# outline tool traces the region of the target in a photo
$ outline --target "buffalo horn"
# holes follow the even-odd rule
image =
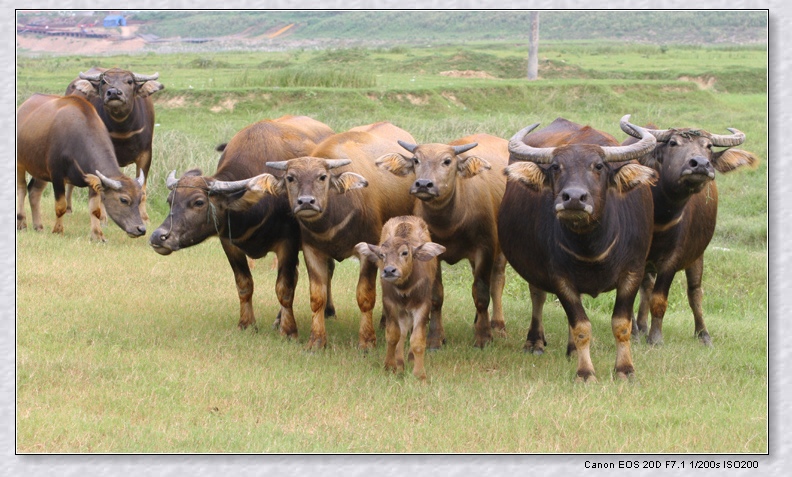
[[[166,185],[169,190],[173,190],[176,186],[178,183],[178,179],[176,179],[176,171],[172,170],[169,174],[166,179]]]
[[[107,177],[97,170],[96,169],[96,174],[100,179],[103,185],[109,189],[118,190],[122,189],[122,185],[120,181],[113,179]]]
[[[245,179],[236,181],[221,181],[215,180],[209,188],[209,193],[226,193],[228,194],[237,192],[245,188],[252,178]]]
[[[467,151],[477,146],[479,144],[476,142],[475,142],[463,145],[453,146],[454,154],[457,155]]]
[[[676,130],[670,129],[651,129],[645,128],[645,131],[651,134],[656,138],[658,142],[667,142],[675,131]],[[620,126],[623,132],[633,137],[641,139],[640,133],[632,128],[630,123],[625,120],[623,117],[620,122]]]
[[[137,82],[143,82],[157,80],[159,76],[158,72],[152,75],[142,75],[134,73],[133,72],[134,80]]]
[[[512,136],[509,142],[508,147],[509,151],[515,159],[523,161],[529,161],[539,163],[548,163],[552,160],[555,148],[554,147],[546,148],[538,148],[527,145],[524,141],[525,136],[539,126],[538,122],[522,129]]]
[[[288,166],[288,161],[274,161],[272,162],[268,162],[265,164],[266,166],[274,169],[283,171],[287,170]]]
[[[336,159],[334,160],[325,160],[328,169],[332,169],[340,167],[345,166],[351,163],[352,161],[348,159]]]
[[[642,138],[636,143],[624,146],[603,146],[602,149],[605,154],[604,160],[607,162],[613,162],[626,161],[639,158],[650,152],[655,148],[657,141],[656,137],[648,131],[636,125],[629,123],[630,115],[626,115],[621,118],[620,124],[623,124],[622,128],[627,127],[637,132]]]
[[[84,80],[91,81],[98,81],[101,79],[102,73],[97,73],[93,75],[88,75],[82,72],[79,73],[79,78]]]
[[[412,144],[401,140],[397,140],[398,144],[405,149],[411,153],[415,153],[414,152],[417,147],[417,144]]]
[[[713,145],[721,147],[730,147],[739,145],[743,143],[745,139],[745,134],[738,130],[733,128],[726,128],[734,134],[730,135],[724,135],[710,134],[710,138],[713,144]]]

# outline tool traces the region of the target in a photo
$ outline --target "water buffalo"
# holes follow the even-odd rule
[[[119,68],[108,69],[96,67],[82,73],[67,86],[65,95],[78,95],[87,98],[95,108],[109,133],[119,166],[123,167],[135,163],[138,176],[142,172],[144,177],[148,178],[152,155],[152,148],[155,117],[153,101],[150,96],[165,87],[157,81],[159,74],[143,75]],[[148,221],[145,203],[146,199],[144,182],[140,210],[142,220]],[[71,187],[67,187],[67,208],[71,209]]]
[[[144,178],[141,174],[136,181],[122,174],[117,163],[112,145],[100,118],[90,103],[81,97],[35,94],[23,103],[17,111],[17,229],[25,229],[24,198],[28,191],[34,230],[43,229],[40,211],[40,199],[47,182],[52,182],[55,201],[56,221],[52,233],[63,233],[62,217],[66,214],[65,184],[89,188],[89,208],[91,220],[91,239],[106,242],[100,223],[102,204],[115,223],[131,237],[144,236],[146,229],[139,212]],[[26,173],[33,177],[26,187]]]
[[[380,157],[376,162],[380,167],[397,175],[411,177],[410,193],[418,198],[413,212],[427,223],[433,240],[447,249],[439,258],[452,265],[465,258],[470,262],[474,278],[472,293],[476,311],[475,322],[475,345],[481,347],[492,340],[492,329],[505,336],[505,323],[502,304],[506,260],[500,250],[496,220],[498,211],[506,186],[506,179],[502,171],[507,166],[509,154],[506,140],[485,134],[477,134],[458,139],[447,144],[425,144],[417,145],[404,142],[399,143],[410,155],[395,153]],[[439,313],[433,314],[428,347],[439,348],[443,340],[442,319]],[[440,308],[443,299],[442,280],[435,291],[436,309]],[[493,303],[492,320],[489,313],[490,296]]]
[[[648,185],[656,179],[656,171],[631,161],[653,150],[656,143],[654,136],[635,126],[643,138],[636,144],[621,147],[613,136],[559,118],[547,127],[533,134],[529,134],[538,124],[527,127],[515,134],[509,142],[510,164],[506,170],[508,182],[498,216],[498,232],[504,254],[511,265],[530,285],[535,304],[543,301],[547,292],[556,294],[567,315],[569,330],[568,354],[577,351],[577,379],[584,381],[596,380],[590,354],[591,324],[581,303],[581,294],[596,295],[616,288],[616,300],[611,322],[617,349],[615,370],[618,377],[628,377],[634,374],[630,348],[632,308],[640,285],[651,240],[653,205]],[[544,348],[545,342],[541,319],[541,306],[534,307],[525,349]]]
[[[733,134],[721,135],[693,128],[653,129],[647,126],[647,131],[657,138],[658,145],[654,150],[639,159],[641,163],[655,169],[659,175],[659,180],[651,189],[654,202],[654,231],[647,270],[641,289],[639,312],[633,329],[636,335],[645,335],[648,344],[662,343],[662,325],[672,281],[678,271],[685,270],[688,300],[694,316],[694,335],[704,344],[711,345],[711,338],[704,322],[702,300],[703,254],[714,234],[718,204],[718,191],[715,179],[715,171],[727,173],[743,166],[756,167],[760,160],[752,153],[732,147],[744,143],[745,135],[737,129],[728,129]],[[624,122],[621,129],[634,137],[638,134]],[[647,319],[651,311],[651,330],[647,329]],[[728,149],[717,151],[712,147],[724,147]],[[636,140],[631,138],[623,143],[630,144]]]
[[[309,156],[276,163],[271,162],[266,165],[279,172],[277,176],[271,174],[261,186],[270,193],[288,197],[289,205],[300,225],[303,253],[309,276],[312,314],[311,336],[307,345],[309,349],[323,349],[327,341],[323,310],[327,299],[326,290],[329,279],[328,260],[341,261],[353,255],[357,244],[362,241],[373,243],[378,240],[384,223],[390,218],[412,213],[414,199],[408,192],[410,180],[380,170],[375,163],[375,159],[398,148],[397,140],[415,142],[409,133],[387,122],[380,122],[331,136],[316,146]],[[372,320],[372,312],[376,297],[376,265],[362,260],[356,294],[361,313],[359,345],[363,350],[376,346],[376,337]]]
[[[425,381],[424,354],[427,347],[427,337],[426,330],[432,306],[432,294],[439,271],[437,256],[445,251],[445,247],[431,241],[429,229],[423,220],[415,216],[402,216],[389,219],[383,227],[378,245],[361,242],[354,248],[362,261],[369,261],[377,265],[381,271],[381,284],[386,320],[386,335],[387,347],[385,367],[395,372],[404,372],[404,345],[407,334],[411,332],[410,343],[410,357],[414,359],[413,375]]]
[[[252,303],[254,284],[247,257],[261,258],[271,251],[275,253],[278,263],[276,294],[281,305],[279,328],[284,336],[296,336],[297,330],[292,307],[297,277],[298,254],[300,247],[300,229],[285,198],[266,195],[257,187],[258,182],[252,179],[265,171],[265,165],[271,161],[280,161],[309,153],[322,138],[332,135],[333,131],[325,124],[305,116],[285,116],[277,119],[259,121],[241,130],[225,145],[214,175],[205,177],[200,170],[189,171],[177,180],[174,171],[168,178],[170,214],[152,234],[149,241],[154,250],[163,255],[198,244],[213,236],[218,236],[234,274],[240,302],[239,328],[243,329],[256,324]],[[327,308],[327,314],[334,314],[331,302]]]

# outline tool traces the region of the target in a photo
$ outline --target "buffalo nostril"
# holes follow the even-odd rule
[[[691,168],[695,168],[698,167],[699,164],[697,160],[695,159],[691,159],[689,163],[689,165]]]
[[[144,226],[138,226],[138,231],[145,235],[146,232],[146,227]]]
[[[579,199],[582,203],[583,202],[587,200],[587,193],[586,195],[585,193],[581,195]]]
[[[566,202],[570,200],[570,198],[569,194],[565,193],[563,193],[562,195],[562,199],[565,203]]]

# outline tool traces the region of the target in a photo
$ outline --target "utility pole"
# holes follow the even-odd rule
[[[538,79],[538,54],[539,32],[539,11],[532,11],[530,14],[530,34],[529,49],[527,73],[527,78],[529,81]]]

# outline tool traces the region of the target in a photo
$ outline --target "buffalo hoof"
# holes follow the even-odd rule
[[[661,333],[657,332],[650,332],[650,333],[646,335],[646,340],[647,344],[655,346],[659,346],[663,344],[663,338]]]
[[[615,375],[615,378],[620,381],[627,381],[632,382],[634,379],[635,373],[632,371],[627,372],[621,371],[617,371]]]
[[[322,336],[316,336],[312,334],[306,346],[306,351],[320,351],[326,348],[326,337]]]
[[[495,337],[502,338],[507,338],[507,335],[505,322],[491,322],[491,327],[492,333]]]
[[[361,338],[359,341],[358,348],[362,351],[367,351],[372,350],[376,348],[376,338],[372,339],[365,339]]]
[[[597,379],[593,372],[589,372],[591,373],[582,373],[584,374],[579,373],[576,377],[575,381],[581,383],[596,383]]]
[[[256,331],[257,333],[258,329],[255,320],[250,321],[240,321],[238,324],[238,330],[243,331],[250,327],[255,333]]]
[[[486,345],[492,342],[492,337],[491,335],[487,336],[486,335],[484,336],[476,336],[475,342],[474,346],[482,349],[486,347]]]
[[[541,342],[534,342],[526,341],[526,342],[523,348],[523,352],[534,354],[532,355],[540,356],[544,354],[544,344]]]
[[[710,335],[705,331],[698,334],[698,338],[700,342],[704,345],[708,347],[713,347],[712,341]]]
[[[445,339],[441,338],[436,338],[434,339],[427,339],[426,349],[429,351],[436,351],[442,349],[443,345],[444,343],[445,345]]]

